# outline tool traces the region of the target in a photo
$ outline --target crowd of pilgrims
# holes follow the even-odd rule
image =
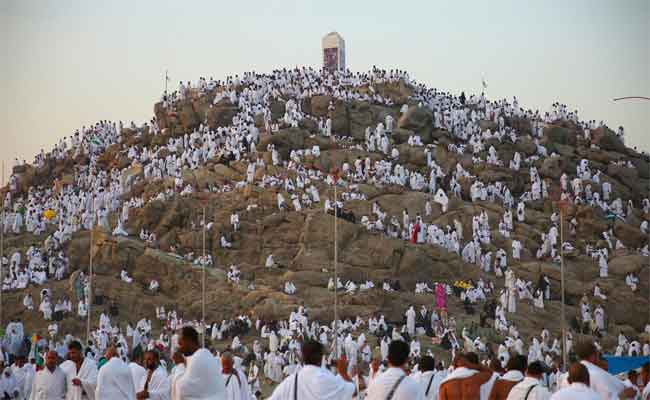
[[[61,140],[50,153],[39,152],[33,166],[44,169],[51,161],[86,155],[88,164],[75,166],[72,182],[57,179],[51,187],[29,187],[25,196],[18,193],[18,175],[11,175],[0,226],[6,234],[47,234],[42,244],[3,258],[2,291],[21,291],[32,285],[41,287],[39,300],[26,293],[23,303],[26,313],[38,310],[49,324],[47,335],[32,344],[31,357],[47,360],[46,349],[54,350],[59,358],[64,360],[73,337],[57,330],[61,314],[74,313],[81,319],[88,317],[88,277],[81,272],[76,278],[74,298],[54,298],[47,286],[49,281],[67,279],[74,270],[63,250],[73,233],[97,226],[116,235],[138,237],[152,246],[157,246],[156,234],[143,228],[139,234],[125,230],[130,211],[153,201],[165,201],[199,191],[226,192],[252,184],[275,191],[279,210],[319,209],[363,225],[368,231],[417,244],[437,246],[476,266],[491,277],[458,285],[442,282],[417,282],[414,293],[434,295],[433,307],[405,310],[403,321],[387,322],[382,315],[328,324],[308,320],[308,311],[302,306],[284,321],[265,322],[243,315],[214,324],[181,318],[176,311],[156,310],[161,334],[154,340],[152,322],[146,318],[122,328],[112,324],[108,315],[103,313],[83,351],[97,362],[111,348],[124,360],[133,354],[128,349],[156,349],[165,354],[176,355],[179,328],[189,326],[214,341],[232,340],[229,347],[238,368],[246,368],[252,394],[259,390],[261,377],[277,383],[300,366],[300,342],[314,338],[329,350],[328,363],[335,354],[346,354],[350,373],[370,364],[377,349],[379,362],[386,364],[390,342],[406,342],[412,359],[422,357],[420,338],[428,336],[456,354],[462,350],[496,357],[505,368],[511,355],[524,355],[530,363],[541,361],[549,371],[557,369],[562,346],[545,330],[529,339],[528,350],[509,315],[517,312],[517,302],[528,302],[540,310],[551,297],[550,279],[542,274],[535,283],[517,277],[513,266],[526,250],[519,240],[511,239],[511,247],[488,251],[495,227],[504,238],[510,238],[516,223],[526,223],[526,203],[549,197],[550,180],[542,178],[533,163],[543,157],[560,157],[539,144],[545,124],[566,119],[578,125],[585,139],[604,122],[580,121],[578,113],[557,102],[547,113],[519,108],[518,99],[490,101],[484,96],[457,96],[415,83],[404,71],[374,69],[367,73],[338,72],[330,75],[307,67],[266,74],[248,73],[221,81],[201,79],[197,84],[181,83],[177,91],[163,94],[162,105],[172,113],[176,104],[192,96],[215,94],[213,105],[227,100],[239,108],[230,126],[211,129],[206,122],[192,132],[152,147],[125,145],[122,123],[102,121]],[[317,95],[333,96],[329,109],[334,110],[334,101],[365,101],[390,107],[394,103],[374,90],[373,85],[400,81],[415,87],[410,106],[432,109],[434,128],[447,130],[457,141],[446,148],[452,152],[473,154],[474,164],[487,163],[529,172],[530,182],[525,193],[512,193],[506,182],[484,183],[459,163],[447,172],[435,161],[435,144],[424,146],[427,169],[409,171],[400,161],[399,151],[391,136],[397,121],[390,115],[376,125],[367,127],[363,141],[333,135],[330,117],[316,118],[301,111],[302,99]],[[256,155],[260,134],[271,134],[309,118],[316,120],[320,135],[331,138],[342,149],[356,149],[381,155],[375,162],[368,156],[342,165],[337,176],[306,166],[305,159],[320,156],[319,146],[291,151],[288,160],[270,143],[271,164],[284,167],[288,173],[256,177],[256,170],[264,167],[264,159]],[[575,177],[562,174],[559,184],[563,201],[600,208],[606,215],[622,219],[633,214],[642,217],[641,232],[647,235],[650,201],[646,198],[639,204],[615,196],[611,183],[601,180],[601,174],[585,158],[578,163]],[[579,222],[575,217],[568,223],[569,235],[559,244],[559,214],[555,211],[532,257],[559,262],[560,246],[564,252],[583,251],[598,263],[601,278],[608,278],[608,263],[614,252],[627,248],[611,229],[601,233],[605,246],[576,249],[573,242]],[[427,195],[418,213],[412,216],[406,208],[400,215],[391,215],[374,201],[368,215],[357,216],[345,210],[346,201],[367,200],[359,184],[397,185]],[[485,210],[472,216],[472,232],[465,232],[459,217],[443,227],[432,223],[433,206],[446,213],[451,197],[461,198],[460,180],[472,180],[468,201],[500,203],[505,211],[494,222]],[[199,168],[209,160],[248,161],[245,180],[200,188],[182,180],[182,170]],[[506,124],[506,117],[529,118],[538,154],[526,157],[516,152],[511,160],[501,160],[494,146],[485,147],[488,140],[515,143],[519,132]],[[605,293],[598,284],[581,299],[577,330],[600,335],[606,333]],[[480,314],[480,329],[491,327],[505,337],[504,343],[492,343],[478,335],[478,327],[464,327],[459,335],[453,315],[448,317],[446,302],[450,294],[464,302],[466,312]],[[98,166],[99,157],[112,145],[117,145],[134,164],[142,165],[142,178],[117,169],[103,170]],[[326,286],[350,294],[365,290],[401,291],[400,281],[335,282],[331,277]],[[147,199],[136,196],[123,200],[135,183],[172,178],[174,185]],[[620,335],[616,354],[650,355],[650,345]],[[10,349],[25,336],[20,323],[7,330],[3,346],[5,361],[20,354]],[[212,266],[212,259],[174,248],[171,252],[193,263]],[[155,118],[141,126],[128,125],[137,136],[148,130],[157,136],[161,131]],[[285,114],[273,121],[269,105],[273,100],[285,100]],[[338,184],[340,197],[321,201],[320,193]],[[233,213],[230,220],[232,231],[239,230],[240,216],[256,205]],[[235,264],[228,270],[228,281],[238,285],[241,273]],[[632,271],[624,279],[631,291],[636,291],[639,279]],[[224,231],[218,245],[226,250],[232,246],[232,236]],[[301,288],[287,281],[280,290],[292,296]],[[250,349],[243,344],[244,335],[259,335]],[[265,266],[272,269],[280,264],[269,253]],[[419,135],[408,138],[409,146],[423,146]],[[479,121],[494,121],[496,128],[482,130]],[[255,118],[261,114],[265,123],[262,133],[255,125]],[[147,286],[152,293],[160,289],[154,276]],[[134,282],[125,269],[119,277],[128,284]],[[628,250],[650,255],[648,246]],[[201,220],[191,224],[209,228],[213,223]],[[556,384],[552,374],[548,376],[549,389]],[[571,352],[572,337],[568,335],[566,349]],[[398,112],[407,113],[410,105],[403,104]],[[494,284],[497,279],[503,279],[503,290]],[[620,127],[617,134],[622,141],[625,133]],[[368,93],[357,89],[369,84]]]
[[[344,321],[336,340],[330,347],[328,334],[336,329],[308,322],[307,312],[302,307],[291,314],[290,321],[260,325],[243,316],[203,332],[200,324],[181,321],[174,313],[162,314],[171,326],[178,324],[171,337],[171,349],[164,348],[164,339],[152,340],[150,322],[143,319],[134,327],[128,326],[126,336],[102,313],[99,323],[100,327],[86,344],[68,334],[55,344],[56,333],[51,332],[50,340],[35,335],[30,339],[25,338],[22,324],[18,319],[9,323],[0,356],[0,395],[5,399],[57,400],[68,399],[169,399],[250,400],[262,397],[262,385],[272,385],[271,400],[298,398],[304,399],[431,400],[478,399],[527,399],[532,391],[535,399],[567,400],[624,399],[648,398],[650,394],[650,363],[619,376],[611,375],[596,343],[584,339],[575,345],[575,357],[567,372],[560,371],[555,363],[551,368],[541,355],[544,351],[558,353],[557,340],[550,346],[547,332],[532,344],[528,354],[522,354],[523,344],[517,343],[509,350],[500,345],[497,353],[491,354],[477,337],[472,343],[467,327],[461,332],[466,342],[463,350],[452,344],[452,362],[447,366],[429,351],[424,352],[409,339],[410,328],[402,334],[392,331],[382,318],[368,321],[373,324],[368,338],[362,332],[354,339],[351,334],[365,321]],[[231,344],[222,349],[201,346],[208,334],[218,341],[224,335],[234,335]],[[249,348],[237,336],[254,329],[268,342],[268,347],[255,340]],[[378,346],[368,343],[371,334],[381,338]]]

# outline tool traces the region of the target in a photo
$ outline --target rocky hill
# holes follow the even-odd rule
[[[218,89],[201,93],[195,90],[171,107],[158,102],[153,108],[160,133],[153,134],[151,127],[121,129],[122,145],[109,146],[98,159],[98,165],[107,171],[116,168],[135,183],[120,197],[125,201],[142,195],[146,205],[131,210],[126,228],[130,237],[112,236],[110,232],[96,229],[91,240],[89,230],[77,231],[65,246],[73,274],[67,280],[47,283],[56,296],[72,296],[75,270],[87,270],[91,251],[94,264],[94,290],[119,306],[119,320],[134,322],[144,316],[154,318],[156,305],[179,310],[186,319],[201,318],[201,268],[171,253],[200,255],[203,247],[202,208],[212,225],[206,233],[205,248],[214,261],[206,274],[208,321],[219,321],[244,312],[268,320],[285,319],[298,304],[308,306],[310,317],[326,321],[333,319],[333,296],[326,285],[334,270],[334,217],[323,211],[323,200],[334,198],[333,186],[315,180],[322,203],[302,210],[278,210],[276,196],[279,190],[287,200],[291,195],[282,189],[235,184],[245,180],[249,155],[238,161],[209,160],[197,169],[183,168],[182,179],[197,190],[186,196],[177,194],[168,200],[150,200],[175,184],[172,177],[153,182],[144,178],[142,165],[130,161],[124,150],[132,146],[152,149],[196,130],[203,123],[212,129],[229,126],[241,108],[226,98],[212,104]],[[598,282],[607,294],[608,335],[600,342],[611,348],[619,331],[635,336],[641,333],[648,321],[649,263],[637,250],[648,244],[648,236],[639,232],[640,223],[650,217],[641,210],[641,201],[650,193],[650,168],[647,156],[625,146],[611,129],[599,127],[587,141],[580,126],[567,119],[545,124],[539,144],[560,157],[540,157],[531,163],[548,183],[549,199],[527,202],[525,223],[516,222],[511,238],[502,237],[496,225],[505,211],[502,202],[470,201],[470,179],[461,182],[462,198],[449,195],[449,209],[444,214],[438,203],[423,221],[443,227],[458,219],[471,237],[473,217],[485,209],[492,225],[492,241],[483,251],[507,250],[509,264],[517,276],[536,283],[541,272],[551,277],[552,298],[542,311],[520,301],[519,312],[508,317],[526,338],[537,335],[545,327],[558,336],[560,324],[560,266],[552,260],[535,258],[542,234],[548,231],[560,188],[559,178],[564,171],[572,180],[581,159],[588,159],[592,170],[602,170],[601,181],[613,184],[612,197],[634,202],[634,212],[623,219],[610,219],[599,209],[586,204],[569,206],[566,222],[575,217],[579,223],[576,236],[568,239],[578,251],[566,256],[568,321],[578,317],[580,298]],[[359,158],[383,159],[383,153],[364,151],[365,130],[392,116],[397,123],[390,140],[399,150],[399,164],[429,177],[425,148],[407,144],[409,136],[418,135],[446,176],[440,181],[447,183],[457,164],[486,184],[499,181],[508,186],[516,199],[530,188],[528,165],[516,171],[506,166],[517,151],[525,158],[538,154],[529,118],[505,117],[505,126],[517,129],[518,141],[487,140],[481,154],[451,152],[450,146],[464,143],[446,130],[434,127],[434,113],[413,98],[416,86],[403,81],[373,84],[372,91],[392,100],[392,106],[320,95],[299,100],[304,117],[297,127],[280,126],[278,133],[267,134],[261,114],[254,120],[261,133],[256,155],[266,163],[255,171],[257,184],[264,175],[295,178],[297,170],[273,165],[268,145],[273,143],[285,162],[293,151],[320,146],[320,156],[303,156],[303,165],[327,173]],[[402,186],[359,183],[357,189],[367,199],[346,201],[344,208],[356,216],[356,222],[338,218],[338,270],[343,282],[373,280],[377,288],[352,295],[340,294],[339,312],[343,318],[383,313],[391,321],[400,322],[408,305],[433,305],[433,295],[415,295],[415,282],[453,282],[459,279],[490,279],[501,289],[504,280],[464,262],[461,257],[438,246],[415,244],[369,231],[359,223],[361,216],[371,215],[374,201],[389,215],[401,217],[402,210],[424,216],[425,201],[433,195]],[[49,158],[43,167],[21,166],[13,170],[19,185],[14,197],[25,195],[31,186],[55,187],[71,180],[76,166],[88,164],[88,156],[58,160]],[[25,291],[3,293],[4,321],[20,316],[30,331],[46,331],[47,324],[38,311],[26,312],[21,305]],[[586,246],[605,247],[601,233],[611,228],[627,249],[611,252],[608,278],[599,278],[597,261],[585,253]],[[53,224],[40,236],[8,234],[5,238],[5,254],[34,245],[39,246],[57,227]],[[466,316],[459,298],[450,298],[450,311],[463,325],[478,320],[478,314]],[[60,322],[60,332],[85,333],[85,322],[71,315]],[[489,146],[494,146],[505,167],[474,162],[473,155],[485,159]],[[286,101],[275,98],[268,103],[273,121],[283,118]],[[332,133],[340,137],[335,141],[319,134],[319,117],[330,118]],[[625,285],[624,276],[633,270],[642,279],[636,294]],[[226,270],[234,263],[243,273],[239,286],[226,280]],[[519,239],[524,247],[520,261],[511,260],[511,239]],[[158,243],[153,247],[137,238],[141,228],[155,233]],[[399,280],[402,290],[388,293],[379,286],[384,279]],[[238,211],[242,228],[234,233],[229,221],[232,213]],[[145,289],[153,277],[161,283],[160,291],[153,296]],[[298,291],[292,297],[282,291],[285,281],[293,281]],[[126,269],[135,281],[130,285],[119,279],[120,270]],[[232,185],[232,191],[206,192],[203,188]],[[218,244],[223,233],[233,244],[231,249],[224,249]],[[480,121],[481,130],[498,128],[493,121]],[[272,253],[278,268],[264,267],[268,255]],[[93,322],[108,305],[93,307]],[[110,216],[111,228],[116,225],[119,212]],[[369,84],[354,90],[370,94]],[[41,288],[29,286],[35,300]],[[619,161],[630,161],[634,167],[618,165]],[[408,112],[400,113],[402,104],[409,104]],[[592,182],[592,191],[600,191],[600,186]],[[350,188],[342,186],[338,194]]]

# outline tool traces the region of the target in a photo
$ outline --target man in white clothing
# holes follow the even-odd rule
[[[287,377],[277,386],[268,400],[290,400],[296,398],[303,400],[351,400],[356,388],[347,372],[347,363],[345,359],[338,360],[337,365],[338,376],[321,367],[323,356],[323,347],[321,343],[310,340],[304,343],[301,348],[302,354],[303,367]]]
[[[225,381],[226,395],[226,400],[251,400],[251,392],[247,381],[247,377],[240,371],[234,368],[234,362],[232,353],[226,352],[221,355],[222,374]]]
[[[387,399],[398,400],[423,400],[425,399],[423,390],[416,380],[406,375],[405,370],[407,366],[410,349],[409,345],[405,342],[400,340],[395,340],[390,343],[388,353],[388,369],[376,378],[371,384],[368,389],[366,400],[383,400]]]
[[[507,400],[548,400],[550,397],[550,393],[541,380],[544,372],[544,367],[540,361],[535,361],[528,365],[525,378],[513,387],[508,395]]]
[[[151,350],[144,353],[144,362],[147,373],[141,380],[136,387],[137,392],[136,395],[137,400],[143,400],[147,399],[156,400],[170,400],[171,394],[170,380],[166,370],[160,365],[159,354],[155,351]]]
[[[93,359],[83,357],[82,346],[80,342],[76,341],[72,341],[68,346],[68,360],[62,363],[60,366],[66,376],[67,383],[66,400],[94,400],[97,381],[97,365]]]
[[[22,388],[20,384],[11,367],[5,367],[0,364],[0,394],[1,398],[6,399],[22,399],[21,394]]]
[[[550,400],[599,400],[603,398],[596,392],[590,388],[590,379],[588,370],[582,363],[574,363],[569,367],[568,376],[568,381],[569,385],[556,392],[551,396]]]
[[[223,378],[220,372],[220,366],[218,361],[207,349],[199,347],[199,334],[194,328],[187,326],[182,329],[179,339],[179,349],[185,356],[185,371],[181,374],[175,376],[172,383],[172,390],[174,394],[173,400],[221,400],[225,398],[225,386]]]
[[[430,356],[424,356],[419,360],[418,366],[420,373],[416,376],[414,378],[419,385],[424,395],[424,400],[438,400],[438,393],[441,380],[442,381],[444,373],[436,373],[435,366],[435,359]]]
[[[610,374],[600,366],[605,366],[600,358],[599,351],[593,342],[587,341],[576,343],[575,350],[576,354],[580,360],[581,364],[587,368],[589,374],[590,388],[597,392],[603,400],[612,400],[622,398],[632,398],[637,392],[632,388],[626,388],[621,380]],[[567,379],[561,383],[561,388],[568,386]]]
[[[128,365],[133,380],[134,388],[138,389],[137,388],[140,382],[147,374],[147,370],[141,365],[142,363],[143,356],[141,352],[134,352],[131,356],[131,361]],[[135,330],[138,332],[138,329]]]
[[[54,351],[49,351],[46,356],[45,364],[45,368],[37,372],[33,382],[30,400],[60,400],[65,398],[66,392],[66,376],[62,369],[57,366],[58,354]]]
[[[95,399],[128,400],[135,400],[135,389],[132,376],[128,366],[118,355],[117,349],[113,346],[109,346],[106,351],[105,356],[108,361],[100,369],[97,378],[97,385],[95,393]]]
[[[405,312],[407,330],[409,335],[412,337],[416,336],[415,335],[415,322],[416,314],[414,309],[412,306]]]

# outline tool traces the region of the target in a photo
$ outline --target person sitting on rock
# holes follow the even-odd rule
[[[283,195],[279,192],[277,194],[277,205],[279,210],[282,211],[287,209],[286,201],[285,200]]]
[[[117,225],[115,228],[112,233],[113,236],[121,236],[128,237],[129,235],[127,231],[125,230],[121,220],[120,218]]]
[[[85,318],[87,315],[87,307],[85,302],[82,298],[79,302],[78,307],[77,313],[80,318]]]
[[[603,293],[598,283],[596,283],[594,287],[594,297],[597,297],[601,299],[602,300],[607,300],[607,296]]]
[[[130,277],[129,276],[127,271],[123,269],[121,272],[120,276],[121,280],[127,283],[132,283],[133,279]]]
[[[626,275],[625,281],[626,283],[631,289],[634,293],[637,289],[637,286],[639,282],[639,278],[636,276],[634,272],[631,272]]]
[[[34,309],[34,305],[33,300],[31,294],[27,293],[24,298],[23,301],[23,306],[28,310],[32,310]]]
[[[296,286],[291,282],[289,281],[285,283],[284,288],[284,292],[289,295],[292,295],[296,293]]]
[[[391,286],[389,282],[388,281],[384,281],[382,285],[383,290],[388,292],[392,292],[395,291]]]
[[[449,200],[446,194],[442,188],[439,188],[437,192],[434,197],[434,201],[439,204],[441,205],[442,211],[443,213],[447,212]]]
[[[221,247],[225,249],[229,249],[232,248],[232,243],[227,240],[225,235],[222,234],[220,240]]]
[[[238,213],[234,212],[236,213],[231,214],[230,221],[234,231],[238,231],[239,229],[240,224],[239,217]]]

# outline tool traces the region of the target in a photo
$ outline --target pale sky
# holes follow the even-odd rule
[[[348,68],[363,72],[372,67],[407,69],[417,80],[446,91],[473,93],[479,91],[482,74],[487,78],[489,98],[518,98],[521,106],[546,111],[557,100],[578,111],[583,119],[605,120],[610,127],[625,126],[628,144],[650,151],[650,101],[611,102],[613,98],[624,96],[650,96],[650,0],[634,0],[458,1],[282,1],[122,1],[65,1],[0,0],[0,48],[4,49],[0,69],[0,101],[2,109],[0,156],[9,171],[16,156],[30,162],[42,146],[47,150],[62,137],[70,135],[76,129],[103,119],[143,122],[150,119],[162,91],[164,71],[168,68],[174,89],[180,79],[196,81],[200,76],[219,78],[252,70],[266,73],[277,67],[320,66],[320,40],[323,35],[336,29],[346,40]]]

